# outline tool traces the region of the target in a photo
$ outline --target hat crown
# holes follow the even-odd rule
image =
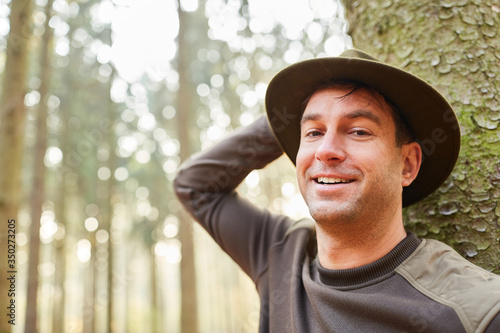
[[[355,49],[350,49],[346,50],[339,55],[340,57],[351,58],[357,58],[362,59],[375,61],[380,62],[379,60],[359,50]]]

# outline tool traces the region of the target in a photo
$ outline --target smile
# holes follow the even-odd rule
[[[313,179],[319,184],[334,184],[345,183],[349,183],[353,181],[353,180],[339,178],[321,177],[317,177],[319,178]]]

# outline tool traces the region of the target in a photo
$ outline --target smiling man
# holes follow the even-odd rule
[[[402,189],[410,184],[416,178],[421,159],[421,150],[418,144],[407,139],[404,145],[396,139],[395,113],[381,95],[352,84],[345,83],[323,87],[314,93],[308,102],[301,119],[301,139],[296,162],[299,185],[302,194],[316,223],[317,238],[321,239],[318,256],[321,264],[327,268],[349,268],[362,266],[378,259],[387,253],[406,237],[402,221]]]
[[[359,50],[348,50],[338,57],[308,60],[285,68],[270,81],[266,97],[267,119],[262,118],[184,164],[175,181],[176,194],[191,214],[254,281],[261,300],[260,332],[500,332],[500,278],[470,263],[449,247],[437,241],[418,238],[404,229],[401,209],[422,199],[439,187],[450,174],[456,162],[460,145],[459,126],[451,107],[437,91],[416,76],[380,62]],[[313,219],[294,221],[288,217],[274,215],[253,205],[236,193],[236,188],[252,170],[262,168],[280,156],[284,151],[296,166],[299,187]]]

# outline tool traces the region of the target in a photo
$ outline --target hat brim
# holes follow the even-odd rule
[[[452,108],[442,95],[426,82],[415,76],[397,68],[380,62],[368,55],[356,50],[348,50],[338,57],[311,59],[294,64],[282,70],[271,80],[266,93],[266,109],[269,122],[278,141],[291,160],[295,164],[300,141],[300,123],[304,101],[317,87],[331,80],[350,80],[363,83],[376,89],[392,102],[400,112],[410,127],[423,152],[422,164],[418,175],[411,185],[403,189],[403,206],[408,206],[423,199],[439,187],[451,173],[457,160],[460,148],[460,128]]]

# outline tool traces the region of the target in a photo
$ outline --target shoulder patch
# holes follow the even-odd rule
[[[451,307],[455,310],[467,332],[481,332],[485,330],[490,322],[500,311],[500,277],[473,264],[465,259],[453,249],[444,243],[434,240],[424,239],[415,252],[397,268],[396,272],[402,276],[415,288],[430,298],[440,303]]]

